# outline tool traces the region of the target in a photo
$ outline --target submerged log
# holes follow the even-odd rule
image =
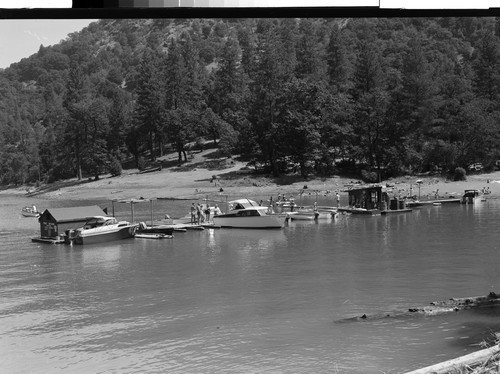
[[[427,306],[412,308],[405,310],[398,310],[386,313],[366,314],[340,320],[339,322],[374,320],[386,318],[393,318],[418,315],[426,316],[444,314],[453,312],[457,312],[461,310],[474,309],[489,307],[495,307],[500,306],[500,296],[493,292],[491,292],[486,296],[482,296],[463,298],[454,298],[444,301],[438,301],[432,302]]]

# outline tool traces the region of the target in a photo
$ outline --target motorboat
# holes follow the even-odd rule
[[[38,211],[35,205],[31,205],[33,206],[26,206],[22,208],[21,213],[24,217],[39,217],[41,213],[41,212]]]
[[[287,218],[287,214],[275,214],[270,207],[261,206],[255,201],[248,199],[240,199],[228,202],[228,212],[224,214],[220,214],[213,216],[213,220],[214,224],[221,227],[240,228],[282,228],[284,225]]]
[[[77,244],[88,244],[113,241],[123,239],[130,238],[135,235],[137,228],[137,224],[132,224],[127,221],[117,221],[115,217],[101,216],[94,216],[88,218],[84,226],[75,230],[69,230],[66,234],[70,242]]]

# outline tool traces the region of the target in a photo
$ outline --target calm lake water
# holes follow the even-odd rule
[[[97,245],[74,246],[31,243],[31,238],[39,235],[38,220],[20,216],[20,207],[34,203],[40,208],[97,204],[111,209],[110,202],[47,201],[0,195],[0,372],[6,373],[401,373],[478,350],[480,341],[491,339],[493,331],[500,331],[500,320],[494,310],[466,311],[440,316],[393,318],[368,321],[344,321],[351,317],[423,306],[434,300],[483,295],[491,291],[500,292],[500,200],[490,200],[477,206],[450,205],[424,207],[407,214],[374,217],[344,216],[328,221],[291,223],[282,230],[253,230],[221,229],[176,233],[173,240],[132,239]],[[185,215],[191,201],[157,201],[154,208],[157,217],[167,212],[173,216]],[[149,220],[149,205],[135,206],[136,220]],[[129,205],[115,208],[119,219],[130,219]]]

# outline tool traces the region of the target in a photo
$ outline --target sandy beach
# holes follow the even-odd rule
[[[337,192],[341,193],[354,184],[364,184],[360,180],[337,176],[326,178],[312,178],[305,180],[296,175],[275,179],[262,175],[257,175],[242,162],[232,159],[208,160],[208,156],[214,151],[208,151],[192,153],[190,161],[179,166],[165,167],[160,170],[140,173],[137,169],[126,170],[119,176],[102,175],[98,181],[72,179],[43,186],[39,188],[23,186],[5,190],[1,193],[29,196],[50,200],[69,200],[146,198],[191,199],[200,199],[222,193],[230,197],[277,196],[278,193],[285,194],[290,197],[297,197],[306,185],[308,192],[326,195]],[[415,195],[423,200],[436,198],[461,197],[465,189],[488,189],[492,198],[500,196],[500,170],[492,173],[467,175],[467,181],[450,181],[443,177],[433,176],[405,176],[381,182],[393,188],[393,193],[403,196]],[[174,159],[176,155],[164,156],[164,162]]]

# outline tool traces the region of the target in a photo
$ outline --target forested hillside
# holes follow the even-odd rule
[[[15,184],[53,181],[73,177],[97,177],[103,173],[119,174],[125,160],[135,160],[136,166],[161,156],[169,148],[178,152],[179,162],[186,160],[186,145],[201,139],[217,141],[221,155],[237,154],[261,170],[277,175],[293,170],[297,173],[327,175],[343,170],[356,170],[369,180],[410,173],[433,171],[449,172],[479,162],[488,170],[493,168],[500,155],[500,41],[497,20],[493,18],[445,18],[334,19],[136,19],[100,20],[52,47],[41,46],[38,52],[0,72],[0,184]]]

